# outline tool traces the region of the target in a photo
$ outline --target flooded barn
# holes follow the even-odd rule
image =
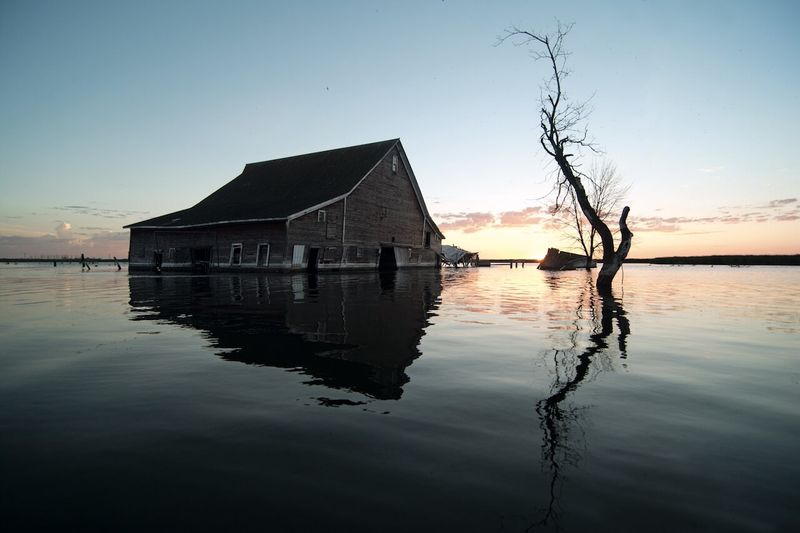
[[[131,270],[237,271],[375,269],[390,270],[402,267],[438,267],[440,263],[442,233],[430,216],[415,176],[399,138],[385,141],[248,164],[240,175],[192,207],[125,226],[130,229],[129,265]]]

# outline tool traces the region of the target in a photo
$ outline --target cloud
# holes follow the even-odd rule
[[[637,216],[633,212],[628,221],[633,232],[650,232],[692,234],[711,233],[719,230],[706,230],[707,226],[723,224],[732,226],[740,224],[772,222],[789,222],[800,220],[800,206],[796,197],[773,200],[761,205],[746,205],[724,206],[717,208],[717,214],[713,216]],[[505,229],[536,226],[541,231],[550,231],[563,230],[564,224],[558,217],[551,215],[552,206],[531,206],[519,210],[496,213],[481,212],[438,213],[434,216],[440,221],[439,226],[443,231],[460,231],[466,233],[472,233],[487,229]],[[616,225],[616,215],[611,222]],[[662,209],[654,209],[655,214]]]
[[[510,211],[502,212],[498,215],[488,212],[437,213],[435,216],[442,222],[437,225],[443,230],[460,231],[466,233],[472,233],[489,228],[498,229],[536,225],[550,225],[552,217],[546,214],[546,208],[537,206],[538,207],[528,207],[518,211]]]
[[[500,226],[520,226],[537,225],[549,219],[548,217],[541,216],[544,210],[542,207],[529,207],[519,211],[508,211],[500,214]]]
[[[495,216],[490,213],[475,212],[467,213],[445,213],[435,215],[443,221],[437,225],[444,231],[453,230],[468,233],[473,233],[493,225],[495,221]]]
[[[797,198],[788,198],[784,199],[773,200],[766,204],[765,208],[774,208],[786,206],[797,202]]]
[[[112,243],[118,243],[122,242],[126,244],[126,256],[127,254],[127,244],[129,240],[129,231],[122,231],[112,232],[111,231],[92,235],[83,241],[86,244],[91,248],[102,246]]]
[[[54,228],[56,234],[59,239],[68,239],[72,238],[71,224],[67,222],[62,222]]]
[[[628,222],[629,225],[634,233],[645,232],[658,232],[669,233],[678,232],[681,228],[676,224],[670,223],[661,217],[642,217],[634,218],[632,217]]]
[[[137,215],[144,215],[149,213],[149,211],[140,211],[113,209],[106,209],[77,205],[67,205],[65,206],[56,206],[52,208],[61,211],[65,211],[76,214],[93,216],[110,219],[122,219]]]
[[[675,216],[671,217],[655,216],[636,216],[632,214],[629,220],[629,224],[634,232],[680,232],[686,234],[683,226],[690,225],[724,224],[731,225],[751,223],[778,222],[788,222],[800,220],[800,206],[797,198],[784,198],[770,201],[764,204],[756,205],[745,205],[723,206],[718,208],[719,215],[707,217],[695,217]]]
[[[728,215],[714,217],[673,217],[647,216],[641,217],[631,216],[628,223],[634,232],[641,232],[645,231],[656,232],[680,232],[683,224],[698,224],[727,223],[736,223],[741,222],[741,218]]]
[[[63,256],[76,257],[83,253],[97,257],[127,257],[129,235],[128,231],[116,232],[104,232],[87,236],[72,233],[70,228],[63,228],[69,223],[63,223],[56,228],[61,228],[63,235],[66,230],[71,238],[67,238],[50,234],[32,237],[15,235],[0,235],[0,257],[59,257]]]
[[[60,240],[56,236],[50,235],[45,235],[38,237],[31,237],[15,235],[0,235],[0,246],[16,246],[40,243],[60,243]]]

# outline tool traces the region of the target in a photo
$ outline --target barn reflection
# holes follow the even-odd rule
[[[226,360],[295,370],[310,376],[309,384],[349,390],[379,399],[399,399],[404,385],[410,380],[404,370],[420,355],[419,344],[430,317],[438,305],[441,286],[440,273],[429,271],[399,271],[386,273],[299,275],[254,274],[199,276],[133,276],[129,277],[132,320],[168,322],[203,331],[219,356]]]

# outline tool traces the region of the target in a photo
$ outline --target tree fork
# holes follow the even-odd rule
[[[627,217],[631,208],[625,206],[623,210],[619,221],[620,233],[620,243],[615,252],[611,247],[612,254],[607,254],[604,245],[604,254],[603,265],[598,275],[597,282],[597,289],[599,293],[605,295],[611,293],[613,279],[625,260],[631,247],[633,234],[627,226]]]

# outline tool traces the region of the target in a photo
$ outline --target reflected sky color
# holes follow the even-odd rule
[[[82,274],[78,266],[0,266],[0,435],[0,509],[6,529],[106,531],[198,530],[265,530],[398,531],[587,531],[601,522],[622,533],[652,530],[654,522],[665,531],[796,531],[796,489],[799,479],[800,417],[797,412],[800,269],[789,267],[689,267],[627,266],[610,300],[600,299],[587,272],[545,272],[529,268],[493,268],[311,276],[219,275],[132,276],[107,268]]]
[[[567,45],[573,51],[568,89],[573,100],[593,99],[589,131],[633,187],[629,193],[635,257],[713,253],[796,253],[800,251],[799,168],[795,157],[800,116],[797,22],[800,12],[797,2],[559,2],[429,2],[403,2],[195,2],[3,2],[0,11],[0,192],[0,255],[85,253],[127,255],[125,224],[192,205],[237,175],[246,163],[396,137],[401,137],[431,211],[443,223],[449,242],[491,256],[543,257],[547,247],[561,243],[559,233],[530,211],[547,207],[549,165],[538,145],[537,88],[547,71],[531,61],[524,49],[493,44],[509,25],[546,31],[555,26],[554,18],[576,23]]]

